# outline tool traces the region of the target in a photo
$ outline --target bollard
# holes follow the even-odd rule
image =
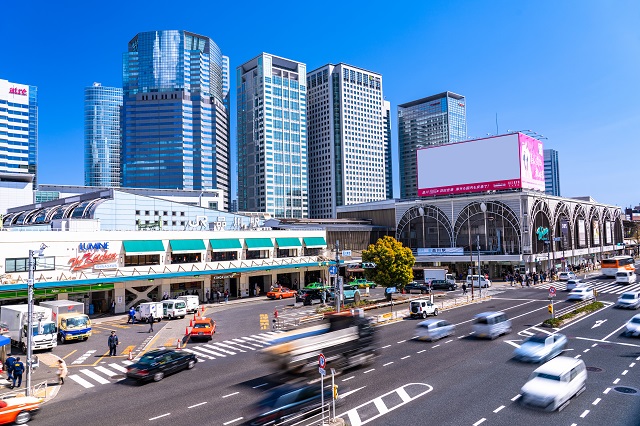
[[[177,340],[177,344],[176,349],[181,349],[181,343],[179,337]]]
[[[130,350],[128,356],[128,360],[131,361],[133,360],[132,350]]]

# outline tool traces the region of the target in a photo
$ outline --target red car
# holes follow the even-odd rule
[[[198,317],[195,321],[192,329],[190,333],[191,339],[203,339],[212,340],[216,327],[216,323],[211,318],[203,317]]]
[[[12,423],[19,424],[25,424],[30,421],[33,415],[40,409],[41,399],[30,396],[25,397],[17,397],[0,400],[0,424],[8,424]]]
[[[271,299],[279,299],[295,297],[296,295],[296,291],[290,289],[285,287],[277,287],[267,293],[267,297]]]

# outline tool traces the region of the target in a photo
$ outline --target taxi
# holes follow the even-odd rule
[[[190,333],[190,337],[192,340],[199,339],[203,339],[212,340],[213,336],[215,333],[216,325],[215,321],[210,318],[204,317],[197,317],[194,322]]]
[[[285,287],[278,287],[273,289],[267,293],[267,297],[271,299],[279,299],[295,297],[296,295],[296,291],[290,289]]]
[[[24,397],[16,397],[0,400],[0,424],[8,424],[12,423],[19,424],[25,424],[30,421],[33,415],[40,409],[41,399],[31,396],[26,396]]]

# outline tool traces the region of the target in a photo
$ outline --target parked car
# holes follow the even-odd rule
[[[452,324],[444,320],[433,319],[429,319],[419,323],[417,326],[416,333],[419,340],[434,341],[455,334],[455,325]]]
[[[566,281],[570,280],[575,279],[577,278],[576,274],[572,272],[560,272],[558,275],[558,280],[561,281]]]
[[[623,308],[638,309],[640,306],[640,292],[634,291],[630,292],[625,292],[621,294],[617,301],[615,306],[619,308]]]
[[[568,341],[565,335],[561,334],[555,334],[551,335],[545,334],[539,334],[528,337],[520,347],[515,349],[513,356],[516,360],[528,362],[545,362],[561,354],[566,348]]]
[[[302,302],[304,306],[309,306],[315,303],[322,303],[322,292],[326,293],[325,294],[325,301],[329,302],[331,298],[331,293],[329,289],[310,289],[306,288],[298,292],[296,296],[296,302]]]
[[[634,336],[632,337],[640,336],[640,314],[638,314],[634,316],[626,323],[625,328],[625,335],[628,336]]]
[[[266,293],[267,297],[271,299],[279,299],[295,297],[297,292],[288,288],[284,287],[277,287]]]
[[[522,387],[520,392],[521,396],[520,400],[522,404],[550,411],[561,410],[569,403],[570,399],[582,393],[586,388],[587,371],[583,360],[570,357],[560,356],[549,361],[537,368],[532,374],[526,384]]]
[[[438,312],[436,305],[425,299],[418,300],[412,300],[409,307],[410,315],[412,318],[416,316],[424,318],[427,318],[428,315],[432,315],[437,316]]]
[[[324,284],[320,282],[315,282],[307,284],[304,288],[305,290],[308,289],[321,289],[330,288],[331,286],[327,284]]]
[[[595,297],[594,292],[592,287],[579,287],[574,289],[568,294],[567,299],[568,301],[573,300],[583,301],[592,299]]]
[[[473,335],[480,338],[486,337],[493,339],[501,335],[511,333],[511,322],[503,312],[485,312],[476,315],[474,318],[474,322],[472,327]]]
[[[429,286],[422,284],[416,283],[418,282],[413,281],[405,285],[404,289],[406,293],[415,293],[426,294],[430,293],[430,289]]]
[[[450,281],[444,280],[433,280],[428,283],[428,285],[434,290],[447,290],[452,291],[457,289],[457,284],[449,282]]]
[[[567,281],[566,288],[567,291],[570,291],[576,288],[588,286],[588,284],[583,282],[579,279],[571,279]]]
[[[21,425],[27,423],[31,420],[32,416],[36,414],[40,407],[42,400],[32,396],[27,396],[23,397],[13,397],[0,400],[0,424],[8,424],[12,423]]]
[[[211,318],[203,317],[199,317],[194,320],[193,326],[190,333],[190,337],[192,340],[199,339],[203,339],[212,340],[214,334],[216,329],[216,323]]]
[[[145,381],[152,380],[157,382],[163,379],[166,375],[174,373],[184,369],[191,369],[198,363],[195,354],[184,351],[169,349],[157,349],[148,352],[141,357],[138,362],[128,365],[126,377],[140,381]]]
[[[349,282],[348,284],[359,288],[367,288],[367,287],[371,288],[375,288],[377,285],[376,283],[366,279],[367,278],[358,278],[354,280]]]

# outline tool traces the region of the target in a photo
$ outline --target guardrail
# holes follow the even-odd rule
[[[31,390],[30,395],[40,398],[45,399],[49,396],[48,385],[46,381],[44,381],[31,386]],[[26,393],[24,389],[20,390],[13,390],[6,392],[0,394],[0,400],[24,396]]]
[[[554,317],[556,318],[563,315],[574,311],[585,306],[590,304],[594,302],[596,300],[587,300],[585,301],[579,302],[565,308],[558,310],[554,312]]]

